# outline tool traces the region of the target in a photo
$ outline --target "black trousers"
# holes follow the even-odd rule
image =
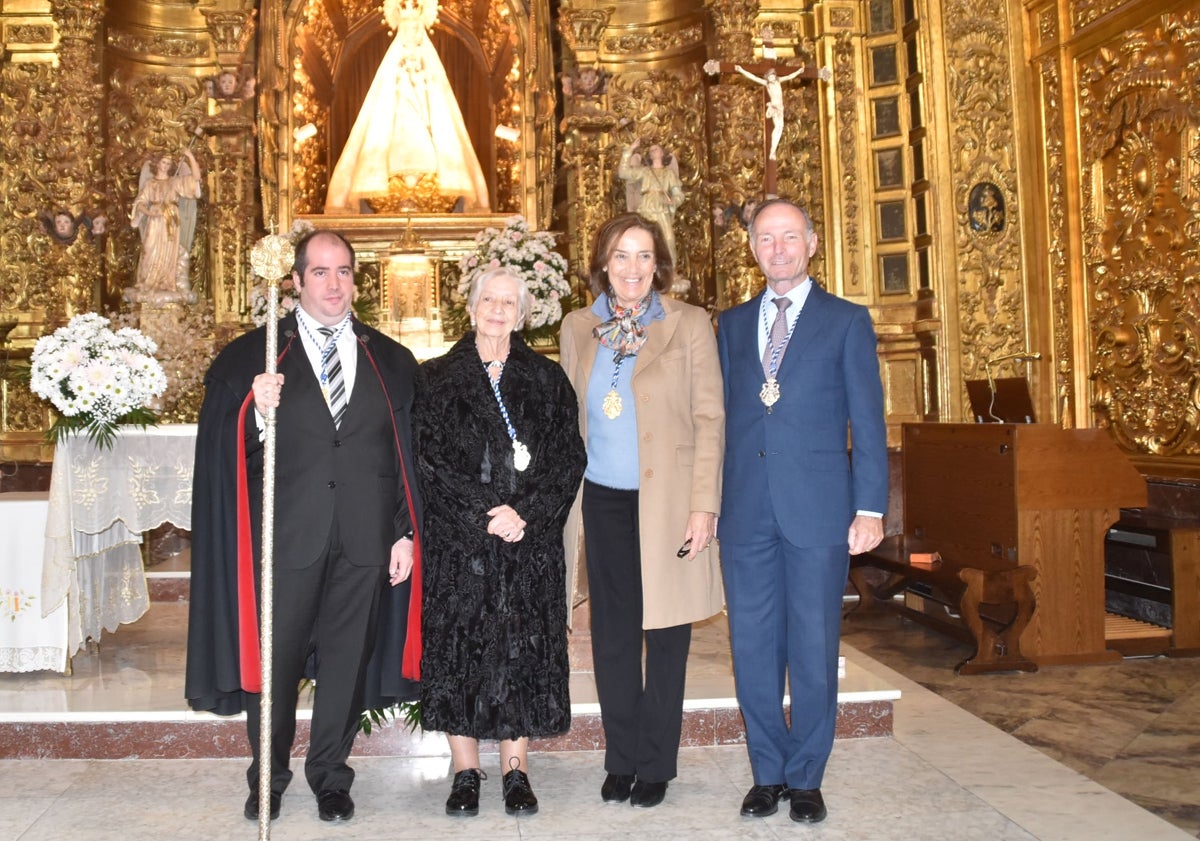
[[[336,524],[325,552],[317,562],[303,569],[275,569],[274,578],[273,668],[271,723],[272,741],[271,790],[282,794],[293,776],[288,766],[295,735],[298,688],[310,656],[316,651],[316,675],[309,749],[305,765],[306,780],[314,793],[329,789],[350,789],[355,771],[346,763],[356,735],[363,704],[363,684],[374,643],[381,596],[387,573],[387,566],[355,566],[344,556]],[[260,697],[253,696],[247,710],[247,730],[254,758],[246,775],[252,792],[257,790],[259,774]]]
[[[643,604],[637,491],[611,489],[585,480],[582,501],[589,594],[594,672],[606,743],[605,770],[614,774],[635,774],[646,782],[665,782],[677,776],[677,757],[680,740],[687,660],[691,636],[691,624],[643,631]],[[643,646],[645,658],[643,679]]]

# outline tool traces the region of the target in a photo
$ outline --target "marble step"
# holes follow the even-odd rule
[[[0,712],[0,759],[132,759],[229,758],[249,755],[243,716],[222,717],[182,710],[146,711]],[[689,698],[685,704],[682,745],[706,746],[744,743],[743,723],[734,698]],[[886,737],[892,734],[893,704],[900,691],[882,688],[840,691],[836,738]],[[373,726],[370,735],[360,734],[355,744],[354,755],[411,757],[449,755],[443,735],[410,731],[402,721]],[[538,752],[593,750],[604,747],[599,708],[593,703],[573,704],[571,729],[564,735],[532,741],[531,749]],[[294,755],[303,756],[307,746],[310,709],[300,709]],[[852,662],[847,669],[852,675],[857,671]]]
[[[146,616],[91,645],[74,657],[74,674],[0,675],[0,759],[71,758],[92,759],[244,757],[249,753],[243,717],[221,717],[189,711],[183,705],[183,668],[187,618],[188,573],[150,573],[147,577],[153,604]],[[744,743],[743,723],[734,695],[725,620],[720,616],[694,626],[681,739],[684,746],[712,746]],[[901,694],[855,662],[864,656],[850,649],[839,688],[838,738],[886,737],[892,734],[893,704]],[[603,735],[592,673],[585,610],[579,609],[570,639],[572,724],[567,734],[533,742],[535,751],[593,750],[603,747]],[[412,757],[449,755],[443,734],[412,732],[402,722],[389,722],[356,739],[355,755]],[[307,699],[302,699],[294,754],[302,755],[307,747],[310,711]]]

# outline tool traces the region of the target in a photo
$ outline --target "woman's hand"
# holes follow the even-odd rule
[[[690,513],[684,537],[685,542],[690,542],[690,548],[686,558],[691,561],[701,551],[708,548],[716,533],[716,515],[710,512],[694,511]]]
[[[500,505],[486,512],[490,518],[487,528],[488,533],[498,536],[503,540],[511,543],[519,541],[524,537],[526,522],[509,505]]]
[[[266,415],[268,409],[278,407],[280,402],[280,392],[285,378],[282,373],[271,374],[263,373],[255,377],[252,385],[255,407],[261,415]]]

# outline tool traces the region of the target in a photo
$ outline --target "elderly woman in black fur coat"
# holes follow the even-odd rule
[[[481,778],[478,739],[499,739],[506,812],[527,815],[538,811],[527,770],[528,738],[564,733],[570,724],[567,606],[562,530],[584,472],[586,453],[578,429],[576,397],[561,368],[528,348],[517,333],[531,304],[528,290],[519,275],[502,268],[483,273],[474,283],[467,304],[473,328],[445,356],[425,362],[418,373],[413,444],[426,505],[422,536],[424,591],[423,604],[422,725],[448,734],[456,774],[445,809],[449,815],[477,815]]]

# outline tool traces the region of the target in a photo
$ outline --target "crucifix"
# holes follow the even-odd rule
[[[764,197],[776,196],[777,166],[777,149],[782,136],[785,117],[782,84],[796,78],[830,80],[831,74],[828,68],[809,68],[802,64],[796,67],[778,62],[774,46],[773,32],[769,26],[762,28],[763,60],[756,63],[738,63],[709,60],[702,67],[710,76],[719,73],[736,73],[764,88],[765,111],[764,126],[764,140],[766,155],[764,178]]]

